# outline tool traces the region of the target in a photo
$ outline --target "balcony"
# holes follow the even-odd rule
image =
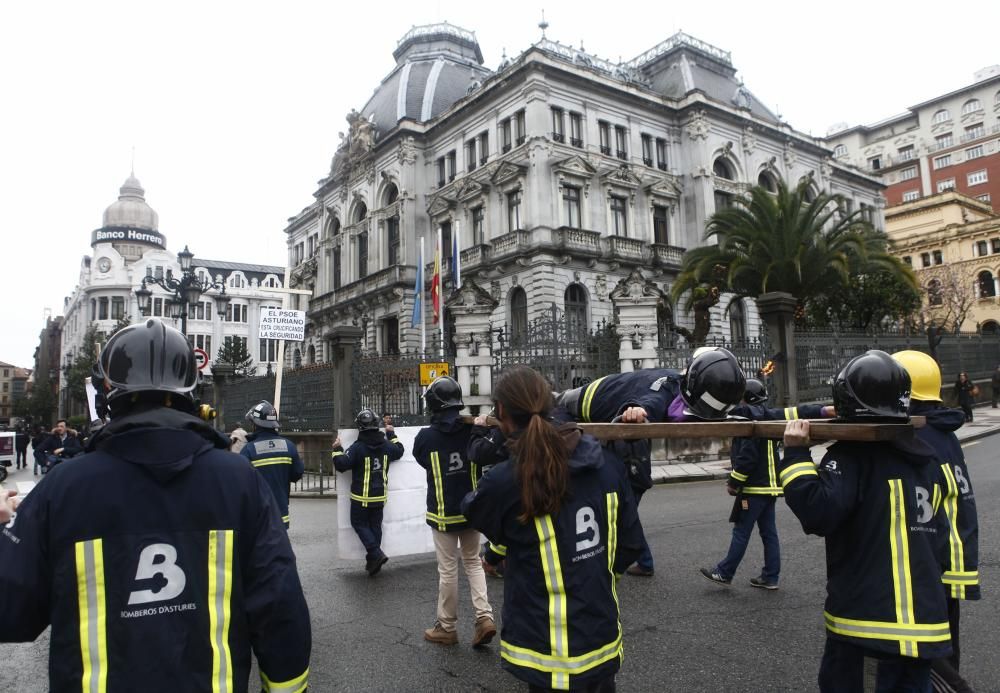
[[[686,248],[678,247],[663,244],[655,243],[650,246],[652,253],[652,260],[654,265],[667,268],[680,269]]]
[[[602,145],[601,144],[600,149],[601,154],[609,156],[611,155],[611,148],[608,146]]]
[[[625,160],[627,160],[628,156],[626,151],[620,149],[615,151],[618,159]]]
[[[554,132],[550,134],[553,140],[554,141],[560,143],[565,143],[565,135],[562,133]]]
[[[520,146],[524,144],[526,140],[526,136],[522,135],[516,138],[516,146]]]
[[[643,161],[644,165],[648,167],[652,167],[653,165],[653,159],[650,157],[643,157]]]
[[[502,153],[506,153],[510,151],[512,147],[510,143],[508,143],[503,145],[501,149]]]
[[[657,168],[662,171],[667,171],[667,163],[664,161],[659,161],[657,164]]]
[[[573,147],[579,148],[583,148],[583,140],[580,138],[571,138],[570,142]]]
[[[416,267],[404,265],[393,265],[336,289],[333,293],[333,304],[338,304],[376,293],[381,293],[399,285],[412,287],[416,280]]]
[[[620,236],[611,236],[607,237],[609,253],[611,258],[632,263],[642,263],[645,259],[646,255],[645,250],[646,244],[642,241],[637,239]]]
[[[553,234],[553,239],[557,247],[570,254],[592,257],[599,257],[601,253],[601,236],[599,232],[564,226],[556,229]]]
[[[521,230],[516,230],[500,236],[493,240],[490,253],[492,261],[498,261],[502,259],[522,254],[528,250],[530,241],[530,236],[529,232]]]
[[[490,245],[484,244],[479,244],[461,251],[460,255],[463,270],[472,270],[488,263],[491,256],[491,249]]]

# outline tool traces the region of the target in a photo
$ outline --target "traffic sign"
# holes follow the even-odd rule
[[[420,385],[425,386],[430,385],[437,377],[449,375],[449,365],[446,361],[442,363],[424,363],[420,364]]]
[[[195,348],[194,351],[197,363],[198,370],[204,370],[207,365],[209,360],[209,356],[207,352],[200,348]]]

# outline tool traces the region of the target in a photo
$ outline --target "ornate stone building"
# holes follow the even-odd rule
[[[636,344],[650,349],[676,325],[691,327],[694,318],[668,303],[665,294],[678,272],[685,250],[704,243],[703,232],[708,216],[756,183],[774,187],[779,178],[844,195],[853,205],[870,207],[872,221],[881,226],[881,185],[869,176],[832,159],[830,150],[781,121],[740,82],[729,53],[680,32],[628,62],[615,63],[544,38],[516,57],[488,70],[473,33],[445,24],[412,28],[396,45],[394,67],[359,111],[352,111],[329,172],[313,193],[315,201],[291,219],[286,228],[293,287],[312,289],[311,300],[293,298],[293,306],[308,310],[307,348],[328,359],[334,328],[350,324],[362,328],[364,347],[384,353],[420,347],[420,329],[411,324],[421,237],[425,239],[428,264],[439,227],[445,240],[445,296],[453,296],[444,322],[450,347],[495,340],[500,326],[508,340],[527,330],[531,320],[556,306],[568,324],[590,327],[603,320],[618,321],[630,332],[640,323],[626,322],[611,294],[631,272],[640,289],[619,288],[619,297],[637,293],[659,305],[658,315],[635,336]],[[739,339],[757,334],[760,324],[754,306],[725,297],[713,309],[712,337]],[[463,292],[451,294],[451,238],[460,250]],[[439,337],[428,321],[428,348]]]
[[[166,237],[160,233],[158,215],[146,202],[140,182],[131,174],[121,188],[119,198],[105,209],[101,227],[91,233],[92,254],[82,257],[76,288],[64,301],[57,361],[61,364],[59,371],[59,413],[63,416],[78,414],[68,396],[65,368],[72,364],[82,348],[87,329],[94,324],[100,334],[110,334],[120,322],[135,322],[140,316],[135,292],[141,285],[144,277],[182,276],[175,251],[168,251]],[[195,256],[192,268],[201,278],[226,283],[226,293],[232,297],[225,316],[217,316],[210,291],[201,296],[199,303],[189,306],[187,332],[193,345],[206,351],[211,359],[204,373],[211,374],[211,363],[226,340],[241,340],[255,361],[258,373],[265,373],[276,361],[277,344],[272,340],[258,340],[259,310],[264,306],[281,307],[281,294],[266,290],[282,288],[285,267],[206,260]],[[151,315],[171,318],[171,301],[166,291],[156,285],[148,285],[152,292]]]

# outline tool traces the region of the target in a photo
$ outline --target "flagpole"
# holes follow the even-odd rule
[[[437,252],[439,277],[439,281],[437,299],[437,313],[439,317],[440,337],[440,353],[443,360],[444,356],[444,323],[445,319],[443,301],[443,278],[441,270],[443,250],[442,227],[438,226],[437,246],[438,250]]]
[[[418,275],[421,279],[419,288],[421,309],[420,321],[421,333],[421,358],[423,358],[426,351],[426,312],[425,307],[426,303],[424,299],[424,288],[423,273],[425,268],[424,237],[420,237],[420,253]]]

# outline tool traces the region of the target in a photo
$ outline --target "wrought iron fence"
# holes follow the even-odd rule
[[[620,341],[614,325],[603,321],[591,329],[573,315],[567,315],[553,303],[552,307],[520,329],[512,331],[509,326],[494,330],[495,341],[493,348],[495,378],[506,368],[517,365],[527,365],[537,370],[547,378],[554,390],[558,391],[585,385],[597,378],[620,371],[619,350]]]
[[[314,494],[321,496],[337,492],[336,480],[337,476],[332,464],[331,449],[301,453],[305,467],[305,471],[301,480],[292,484],[291,493],[302,495]]]
[[[288,431],[324,431],[332,429],[334,418],[333,364],[312,365],[285,371],[283,377],[280,416],[281,428]],[[223,383],[221,387],[221,404],[227,420],[223,424],[227,431],[236,421],[242,421],[244,415],[249,409],[262,400],[273,401],[275,389],[275,378],[272,374]]]
[[[443,358],[437,354],[423,354],[416,352],[382,355],[372,352],[360,352],[357,357],[352,375],[352,406],[355,413],[365,407],[380,415],[391,415],[396,426],[416,426],[429,424],[429,416],[425,414],[422,399],[423,388],[420,384],[420,363],[448,362],[450,372],[454,373],[454,356],[448,355]]]
[[[919,332],[855,332],[796,330],[795,335],[798,397],[801,402],[830,400],[833,378],[850,359],[870,349],[877,349],[891,353],[908,349],[932,354],[927,334]],[[962,371],[967,372],[971,380],[987,380],[1000,362],[1000,335],[971,334],[942,334],[933,354],[941,367],[943,384],[946,390]]]
[[[710,338],[700,344],[690,343],[678,334],[671,332],[661,336],[661,343],[657,350],[660,367],[681,370],[686,368],[695,350],[703,346],[714,347],[722,347],[732,352],[745,372],[751,377],[756,377],[772,356],[765,336],[737,340],[728,340],[721,338]]]

